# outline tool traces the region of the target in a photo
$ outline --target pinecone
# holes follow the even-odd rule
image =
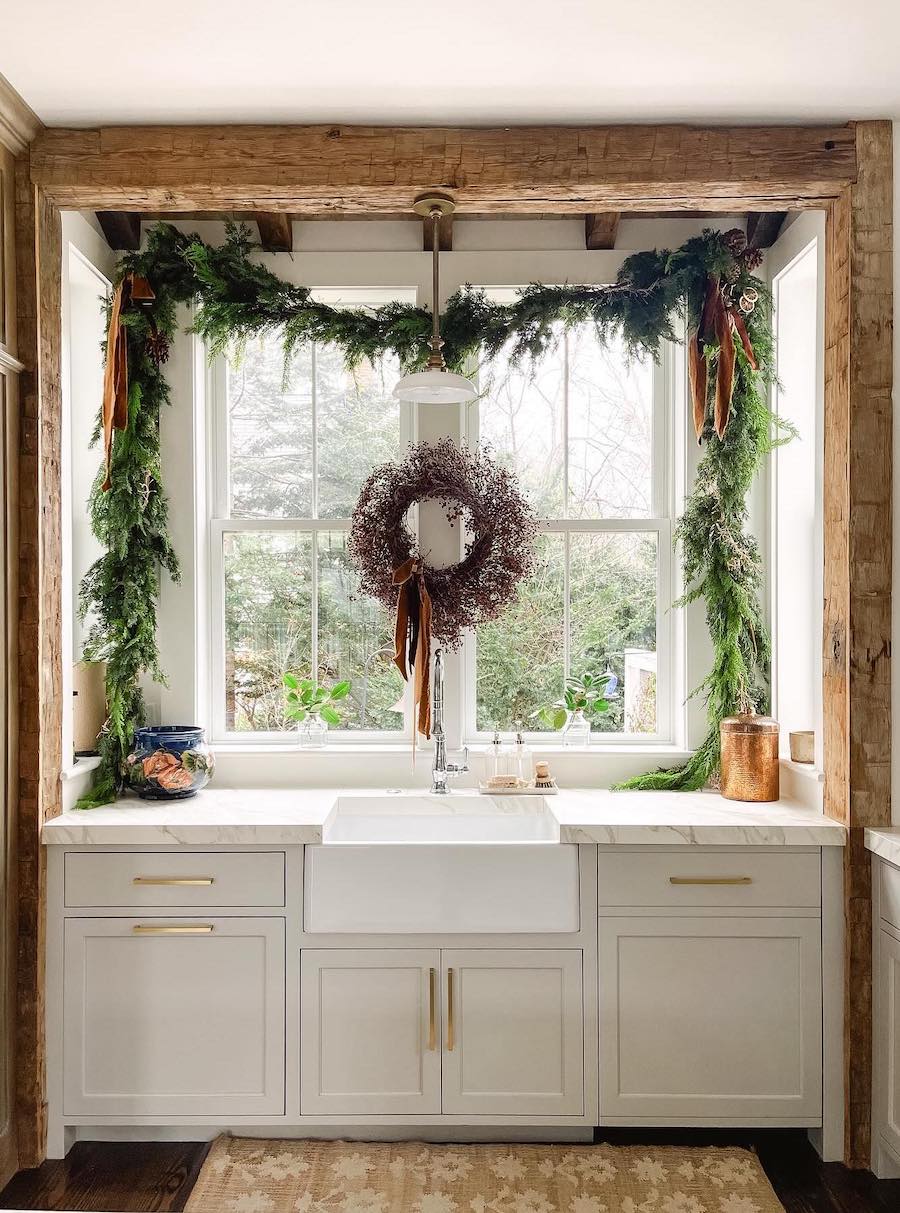
[[[763,260],[763,251],[755,247],[747,247],[744,253],[743,258],[746,269],[751,272],[759,268]]]
[[[146,351],[148,355],[155,363],[157,367],[166,362],[169,356],[170,348],[168,339],[165,334],[157,329],[154,329],[148,336],[146,340]]]
[[[740,228],[734,228],[723,234],[723,242],[725,246],[732,255],[737,258],[741,256],[745,251],[747,242],[745,233]]]

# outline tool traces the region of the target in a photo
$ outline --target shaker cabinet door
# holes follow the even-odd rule
[[[812,1124],[821,1123],[822,1028],[820,919],[816,918],[635,917],[601,918],[599,943],[601,1094],[601,1118],[685,1118],[685,1122],[707,1118],[767,1118]]]
[[[582,1003],[582,954],[580,950],[496,949],[443,950],[442,954],[444,1007],[443,1080],[443,1113],[455,1115],[581,1116],[584,1106],[583,1008]]]
[[[68,919],[65,923],[64,995],[64,1112],[73,1115],[147,1116],[284,1114],[285,931],[283,918],[203,919]]]
[[[439,951],[428,949],[305,949],[301,955],[301,1114],[435,1115],[441,1111]]]

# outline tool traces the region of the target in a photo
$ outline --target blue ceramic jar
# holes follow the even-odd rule
[[[167,800],[190,797],[206,785],[214,772],[214,758],[205,740],[204,730],[199,726],[143,726],[135,731],[134,751],[126,759],[126,779],[129,787],[143,798]]]

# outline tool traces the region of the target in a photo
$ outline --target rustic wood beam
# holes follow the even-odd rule
[[[267,252],[291,252],[293,248],[292,221],[289,215],[282,213],[255,213],[254,218],[258,227],[261,245]]]
[[[787,211],[770,211],[768,212],[753,212],[748,215],[746,232],[747,242],[750,247],[761,249],[771,247],[777,238],[787,216]]]
[[[107,211],[99,210],[95,212],[105,238],[111,249],[118,250],[136,251],[140,248],[141,236],[141,219],[139,214],[122,211]]]
[[[871,865],[864,844],[864,828],[891,823],[891,728],[892,452],[892,159],[890,122],[865,122],[856,126],[858,178],[829,208],[826,226],[826,291],[824,527],[825,571],[823,702],[824,708],[825,812],[850,827],[844,867],[845,928],[845,1163],[867,1168],[870,1158],[872,964],[871,959]]]
[[[438,247],[441,252],[452,252],[453,228],[453,215],[441,215],[438,226]],[[433,237],[432,220],[426,216],[422,221],[423,225],[423,251],[431,252],[433,247]]]
[[[614,248],[621,214],[617,211],[590,213],[585,216],[585,245],[587,250],[608,250]]]
[[[62,243],[59,211],[31,181],[27,152],[16,164],[16,259],[18,355],[25,368],[19,378],[20,431],[19,446],[18,578],[19,584],[18,655],[19,702],[18,743],[18,892],[19,904],[17,1052],[17,1103],[19,1166],[32,1167],[44,1160],[46,1131],[44,1007],[45,981],[46,861],[40,838],[41,824],[59,813],[62,761],[61,485],[60,462],[62,437],[60,376]]]
[[[408,212],[416,195],[429,187],[449,191],[457,202],[457,214],[576,213],[623,209],[739,209],[774,209],[815,204],[834,197],[857,175],[854,127],[700,127],[678,126],[530,127],[484,129],[333,126],[110,127],[91,130],[50,129],[39,133],[32,146],[32,177],[58,206],[79,209],[196,211],[201,210],[354,213]]]

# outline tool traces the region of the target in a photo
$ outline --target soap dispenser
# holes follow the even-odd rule
[[[532,757],[530,748],[525,741],[521,728],[521,722],[518,722],[519,726],[516,733],[515,746],[515,767],[514,772],[523,785],[530,785],[532,778]]]

